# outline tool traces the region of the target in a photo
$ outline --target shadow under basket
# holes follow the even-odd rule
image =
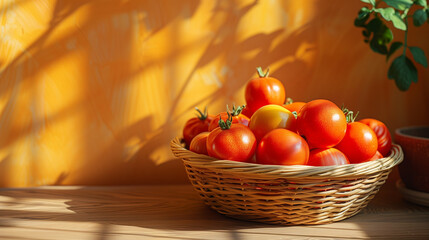
[[[404,157],[400,146],[394,144],[388,157],[364,163],[335,166],[318,167],[298,165],[291,166],[265,165],[224,160],[219,160],[205,155],[197,154],[186,149],[180,138],[176,138],[171,141],[170,147],[174,155],[182,160],[186,169],[190,181],[205,203],[218,212],[227,216],[239,219],[274,224],[295,225],[323,224],[343,220],[356,214],[368,204],[385,182],[393,167],[400,163]]]

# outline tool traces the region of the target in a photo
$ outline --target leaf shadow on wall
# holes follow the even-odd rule
[[[71,2],[69,1],[56,4],[54,8],[54,12],[46,30],[24,50],[13,58],[0,72],[0,96],[8,95],[8,99],[0,114],[0,120],[2,127],[2,133],[0,139],[0,149],[4,150],[23,138],[35,138],[32,134],[47,123],[45,118],[37,118],[28,120],[30,116],[23,116],[19,113],[20,108],[16,107],[22,92],[21,87],[37,86],[37,78],[33,77],[41,73],[43,69],[48,67],[57,60],[64,57],[67,51],[59,51],[58,46],[65,45],[65,43],[74,33],[65,36],[53,44],[46,44],[47,40],[63,20],[71,15],[85,3],[76,1]],[[17,166],[16,161],[9,152],[9,157],[2,160],[0,167],[0,175],[15,179],[13,168]],[[70,113],[74,113],[79,107],[79,103],[71,105],[67,108],[46,118],[53,122],[66,118]],[[31,159],[26,159],[29,178],[33,178],[39,171],[37,163]],[[2,11],[6,12],[10,11],[26,1],[18,1],[2,7]],[[5,186],[15,186],[11,179],[1,180],[0,187]],[[30,93],[33,102],[37,101],[34,92]],[[14,121],[14,118],[26,119],[29,121]],[[23,163],[19,165],[19,169],[26,165]],[[28,176],[18,176],[18,178],[25,178]],[[35,183],[28,183],[31,185]],[[31,108],[31,106],[26,107]]]
[[[82,6],[82,3],[74,2],[73,0],[72,4],[60,7],[55,7],[53,16],[46,31],[42,34],[32,43],[12,60],[8,64],[0,73],[0,97],[8,93],[7,91],[18,89],[25,84],[36,85],[35,78],[30,77],[39,74],[42,69],[50,66],[55,61],[63,57],[68,52],[63,52],[60,54],[52,54],[57,51],[56,46],[62,44],[75,33],[71,33],[54,44],[46,45],[45,42],[62,21]],[[1,138],[0,143],[0,149],[5,148],[19,139],[30,134],[31,128],[27,126],[15,126],[8,122],[8,126],[5,126],[2,135],[8,134],[7,138]],[[7,122],[6,116],[14,112],[14,108],[18,100],[19,94],[9,94],[11,95],[0,115],[3,121]],[[54,120],[64,117],[65,113],[75,110],[71,108],[50,117]],[[35,119],[36,125],[43,125],[43,119]],[[10,11],[14,5],[4,7],[4,11]],[[20,74],[17,72],[23,72]]]
[[[189,85],[194,74],[200,69],[211,63],[220,57],[224,57],[225,62],[224,66],[228,69],[222,84],[212,93],[195,101],[195,106],[199,106],[205,103],[209,106],[215,102],[221,102],[223,106],[234,104],[240,105],[244,103],[235,103],[233,99],[239,90],[243,88],[250,79],[255,76],[256,71],[256,67],[260,66],[264,68],[270,67],[270,65],[276,64],[276,69],[270,71],[270,75],[278,78],[285,86],[289,86],[296,91],[298,96],[304,95],[306,86],[303,84],[303,80],[309,79],[312,72],[307,61],[303,60],[301,55],[308,54],[316,54],[315,44],[317,33],[318,21],[314,20],[305,24],[297,29],[286,33],[284,28],[280,28],[268,33],[257,33],[243,40],[239,38],[239,27],[240,19],[244,17],[250,10],[258,4],[258,0],[238,10],[236,9],[233,3],[226,6],[216,6],[212,12],[227,12],[223,25],[228,25],[227,30],[220,28],[215,34],[197,63],[196,63],[185,82],[181,87],[179,93],[174,102],[179,103],[182,98],[187,98],[182,94]],[[192,111],[193,105],[187,109],[187,112]],[[178,114],[178,116],[183,116],[186,112]],[[249,54],[255,54],[249,59]],[[278,43],[273,47],[275,40]],[[232,12],[238,12],[237,16]],[[173,105],[171,112],[175,110]],[[304,41],[308,46],[302,44]],[[314,19],[319,18],[315,15]]]
[[[201,56],[193,67],[188,76],[175,97],[173,104],[170,108],[170,116],[175,110],[177,105],[182,98],[187,98],[184,94],[185,90],[190,84],[192,78],[198,69],[202,68],[211,63],[218,58],[224,56],[226,61],[224,65],[230,68],[234,68],[235,71],[241,68],[235,68],[241,60],[239,59],[246,51],[257,50],[265,53],[272,40],[276,38],[280,34],[281,30],[269,35],[263,34],[259,34],[255,36],[249,41],[239,42],[238,35],[238,28],[240,21],[251,9],[257,5],[258,1],[256,0],[241,8],[238,8],[233,1],[222,2],[218,0],[212,12],[211,22],[217,14],[225,14],[226,16],[219,25],[220,27],[214,33]],[[249,73],[239,77],[235,76],[228,76],[225,80],[225,84],[218,88],[214,94],[209,96],[210,103],[217,99],[225,99],[224,105],[229,104],[228,100],[232,98],[232,95],[235,95],[238,89],[242,87],[248,79]],[[201,100],[198,104],[207,99],[206,98]],[[190,106],[189,110],[194,108]],[[251,43],[260,43],[254,44]]]
[[[253,75],[255,66],[267,66],[289,56],[294,56],[302,40],[313,41],[315,28],[312,22],[283,38],[284,29],[278,29],[269,33],[258,33],[243,40],[239,39],[239,27],[241,19],[253,8],[257,6],[258,0],[240,8],[234,1],[216,2],[212,12],[212,19],[221,12],[225,17],[215,31],[203,52],[185,80],[176,90],[160,126],[155,123],[161,120],[153,115],[144,117],[131,124],[126,122],[127,107],[130,103],[127,86],[135,79],[138,74],[150,68],[165,66],[165,63],[155,61],[136,69],[132,67],[132,58],[133,26],[118,31],[113,39],[110,33],[106,33],[102,26],[113,17],[127,16],[133,13],[144,13],[141,21],[151,23],[151,31],[148,37],[155,35],[178,19],[192,18],[201,3],[197,1],[190,0],[185,2],[176,3],[167,9],[161,7],[168,2],[146,1],[142,3],[130,1],[121,2],[120,6],[111,6],[102,2],[70,1],[60,1],[56,3],[49,28],[24,51],[32,54],[29,58],[23,54],[19,55],[1,72],[0,95],[6,94],[5,89],[16,88],[22,84],[35,85],[39,84],[31,77],[44,72],[42,71],[71,52],[64,47],[72,40],[77,42],[78,50],[86,55],[80,63],[86,83],[81,88],[82,97],[64,108],[50,115],[32,119],[27,124],[5,126],[6,131],[0,141],[0,149],[9,147],[18,140],[24,138],[34,138],[34,126],[52,126],[72,116],[78,115],[92,121],[88,125],[76,130],[77,134],[81,139],[81,146],[76,146],[82,153],[81,159],[77,159],[72,170],[66,169],[58,173],[57,178],[52,180],[53,184],[74,184],[87,185],[181,183],[188,182],[181,162],[170,155],[167,159],[162,159],[154,153],[158,151],[168,151],[169,140],[181,133],[177,125],[178,120],[189,113],[192,106],[182,112],[177,112],[177,105],[185,95],[192,78],[197,71],[221,57],[225,59],[225,66],[230,69],[225,77],[224,84],[210,95],[196,100],[196,105],[206,102],[222,101],[223,105],[230,104],[234,96]],[[75,28],[60,37],[54,42],[46,42],[63,22],[83,7],[88,10],[87,18]],[[296,58],[291,61],[281,64],[273,74],[290,71],[309,72],[305,63]],[[14,106],[20,94],[15,94],[10,97],[7,105],[2,111],[2,118],[15,111]],[[46,169],[40,169],[37,162],[29,160],[29,175],[43,174]],[[175,59],[187,49],[174,48],[166,55],[170,59]],[[166,77],[173,86],[177,69],[173,65]],[[24,69],[24,77],[20,79],[14,78],[16,69]],[[250,52],[256,52],[255,56],[250,59],[244,56]],[[122,102],[121,107],[112,108],[115,102]],[[272,41],[279,41],[276,47],[272,48]],[[125,89],[120,96],[117,89]],[[180,38],[180,33],[175,31],[175,37]],[[128,151],[130,141],[133,149]],[[0,171],[9,171],[6,167]]]
[[[100,41],[106,41],[113,49],[100,49],[107,52],[111,50],[116,53],[121,52],[120,59],[114,59],[115,56],[107,56],[103,59],[86,43],[87,39],[81,36],[94,32],[103,21],[108,21],[113,17],[140,11],[146,16],[142,21],[152,23],[151,35],[155,34],[179,17],[182,11],[173,7],[168,12],[163,14],[163,4],[169,3],[156,1],[134,2],[125,1],[120,5],[109,5],[104,2],[72,1],[57,1],[53,10],[52,18],[48,28],[20,54],[15,57],[0,73],[0,95],[11,94],[1,114],[4,129],[0,143],[0,149],[5,149],[12,146],[16,142],[24,138],[32,139],[36,128],[51,126],[74,115],[84,115],[88,118],[100,119],[102,125],[112,131],[113,141],[106,146],[106,151],[97,151],[97,155],[83,156],[84,161],[77,174],[66,169],[51,183],[58,184],[122,184],[159,183],[157,177],[153,180],[149,180],[145,177],[139,178],[144,173],[149,175],[154,173],[159,177],[159,170],[164,168],[168,171],[181,166],[176,162],[157,165],[150,158],[150,152],[159,147],[159,141],[150,141],[140,150],[139,159],[133,158],[131,164],[122,164],[121,157],[116,154],[111,155],[112,152],[119,152],[124,146],[115,141],[120,140],[126,141],[136,136],[145,141],[146,137],[137,133],[151,133],[156,131],[151,127],[151,116],[123,129],[120,123],[113,126],[112,122],[121,122],[121,113],[113,112],[106,105],[112,101],[113,93],[106,91],[100,91],[100,85],[111,84],[113,88],[121,88],[138,73],[127,67],[131,60],[128,54],[132,51],[131,47],[132,33],[130,29],[121,33],[121,45],[104,35],[101,28]],[[19,117],[16,106],[20,96],[21,86],[37,86],[39,78],[33,78],[54,63],[71,53],[65,48],[69,42],[77,39],[78,51],[83,51],[88,55],[82,63],[82,70],[86,70],[86,85],[81,90],[83,96],[57,112],[38,118],[33,118],[21,124],[13,123],[10,118]],[[46,42],[66,19],[83,7],[89,4],[96,4],[89,6],[91,12],[82,24],[73,28],[53,42]],[[104,68],[121,74],[100,79],[98,72],[92,71],[91,66],[95,63],[104,64]],[[35,161],[28,159],[28,172],[29,177],[48,171],[45,169],[40,169]],[[199,1],[189,0],[184,5],[190,18],[198,6]],[[5,164],[14,161],[10,157],[2,161],[1,173],[10,172],[12,164]],[[93,148],[94,142],[82,141],[82,146],[77,146],[85,152],[94,152]],[[137,175],[137,179],[129,176],[129,170],[135,170],[138,164],[143,171]],[[93,132],[89,125],[79,133],[84,139]],[[37,90],[32,90],[33,102],[38,102],[37,96]],[[186,178],[182,170],[181,177],[176,177],[184,182]],[[125,179],[114,175],[119,173],[130,178]],[[5,6],[6,10],[11,10],[15,5]],[[67,181],[70,176],[74,176],[74,182]],[[116,66],[118,61],[122,61],[121,67]],[[163,132],[172,131],[168,127]],[[17,74],[22,71],[22,78]],[[110,163],[104,168],[105,162]],[[61,78],[55,82],[61,83]],[[154,137],[163,133],[156,133]],[[106,11],[97,11],[102,8]]]
[[[166,161],[154,155],[155,152],[168,151],[165,147],[165,139],[169,139],[173,130],[170,124],[166,124],[162,127],[156,127],[155,122],[162,121],[151,115],[147,116],[133,123],[127,123],[125,116],[130,114],[127,109],[127,105],[132,105],[130,96],[136,94],[127,86],[132,81],[137,81],[136,76],[143,71],[162,63],[156,62],[151,62],[138,69],[134,69],[132,60],[134,35],[133,26],[120,30],[118,37],[99,44],[94,44],[93,48],[85,49],[88,54],[86,66],[90,66],[100,70],[100,72],[87,69],[88,79],[98,79],[98,81],[89,81],[86,86],[89,98],[87,100],[93,106],[85,108],[86,114],[91,119],[97,119],[97,130],[87,129],[95,134],[102,132],[106,138],[105,142],[96,136],[87,136],[86,141],[83,148],[89,155],[83,165],[79,167],[72,179],[64,179],[65,182],[82,185],[146,184],[160,184],[183,183],[187,181],[182,165],[179,161]],[[164,10],[163,6],[170,2],[147,1],[143,3],[133,2],[127,2],[118,9],[113,7],[103,13],[102,19],[110,19],[115,16],[124,16],[131,15],[135,11],[144,15],[144,19],[140,20],[151,26],[149,37],[157,33],[179,18],[190,18],[195,13],[200,1],[189,0],[185,2],[176,3]],[[110,37],[102,29],[95,32],[95,42],[102,41]],[[94,19],[88,19],[89,31],[97,27],[92,24],[100,20],[100,16],[94,15]],[[98,145],[99,150],[95,151],[91,147],[95,141]],[[109,53],[104,59],[100,59],[99,53]],[[93,6],[94,14],[103,4]],[[111,107],[117,102],[122,103],[120,107]],[[119,88],[123,91],[118,96]]]

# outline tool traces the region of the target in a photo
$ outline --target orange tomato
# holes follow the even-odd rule
[[[300,135],[306,139],[311,149],[312,148],[328,148],[333,147],[341,141],[346,133],[347,127],[347,123],[346,118],[342,110],[334,103],[328,100],[318,99],[319,100],[314,100],[307,103],[301,108],[297,118],[297,129]]]
[[[261,164],[278,165],[306,165],[308,161],[309,157],[309,148],[307,142],[301,137],[297,134],[289,130],[285,129],[274,129],[265,135],[261,140],[258,145],[256,153],[256,159],[257,163]]]
[[[259,66],[257,69],[259,77],[251,80],[246,84],[245,95],[246,102],[249,109],[250,115],[261,107],[270,104],[283,105],[286,97],[284,85],[277,79],[272,77],[268,77],[269,71],[268,69],[266,73],[263,73],[261,68]]]
[[[346,133],[344,137],[341,141],[335,148],[343,152],[348,158],[351,163],[358,163],[365,162],[376,154],[378,145],[377,137],[372,129],[368,126],[362,123],[358,122],[352,122],[347,124],[347,128]]]
[[[373,130],[377,137],[378,143],[378,147],[377,149],[383,156],[387,156],[389,154],[392,144],[391,134],[390,133],[386,125],[382,122],[378,120],[374,119],[366,118],[368,119],[363,119],[358,121],[368,126]]]
[[[185,125],[183,129],[183,137],[185,141],[186,145],[186,147],[190,147],[190,143],[195,136],[202,132],[208,131],[209,126],[214,116],[208,114],[207,112],[207,108],[206,107],[204,112],[201,112],[197,107],[196,109],[197,113],[197,117],[194,117],[188,120]]]
[[[303,106],[307,103],[304,102],[295,102],[288,104],[282,106],[292,112],[296,112],[298,114]]]
[[[256,140],[254,135],[250,129],[246,126],[239,124],[229,124],[228,128],[219,127],[215,129],[208,135],[207,140],[207,147],[208,155],[218,159],[238,161],[243,162],[247,162],[251,161],[256,149]]]
[[[207,148],[207,138],[210,132],[202,132],[193,138],[190,144],[190,146],[189,150],[196,153],[208,155]]]

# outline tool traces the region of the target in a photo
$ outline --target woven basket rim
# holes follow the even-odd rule
[[[351,178],[372,175],[391,169],[403,161],[403,153],[401,147],[396,144],[392,144],[392,149],[389,156],[379,159],[363,163],[331,166],[323,166],[291,165],[287,166],[283,165],[266,165],[254,163],[239,162],[230,160],[221,160],[205,155],[195,153],[186,149],[182,144],[181,138],[177,137],[170,142],[171,150],[175,156],[182,159],[185,164],[189,164],[195,167],[204,168],[220,172],[233,174],[246,175],[250,177],[256,177],[265,179],[286,178],[331,178]]]

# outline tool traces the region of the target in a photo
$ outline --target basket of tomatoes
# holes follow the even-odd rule
[[[390,134],[385,124],[375,119],[364,119],[357,121],[352,111],[340,108],[334,103],[325,99],[318,99],[307,102],[286,102],[284,87],[280,81],[271,77],[258,68],[259,77],[247,82],[245,95],[246,105],[235,107],[215,116],[198,110],[198,117],[189,119],[183,130],[183,137],[177,137],[171,141],[171,148],[174,155],[182,160],[190,181],[205,203],[218,212],[227,216],[239,219],[276,224],[290,225],[319,224],[334,222],[353,216],[366,206],[385,182],[393,167],[403,160],[402,148],[392,143]]]

